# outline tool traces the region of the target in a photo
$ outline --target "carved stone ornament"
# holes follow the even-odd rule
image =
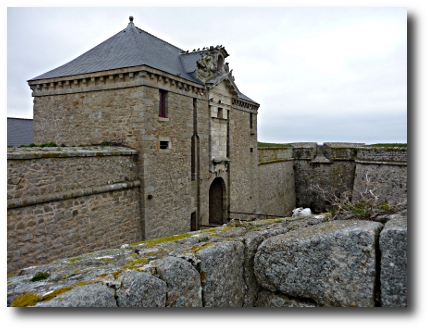
[[[204,81],[214,76],[217,72],[214,58],[210,55],[204,55],[201,60],[197,61],[197,77],[202,80]]]

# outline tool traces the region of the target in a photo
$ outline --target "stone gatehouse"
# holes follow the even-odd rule
[[[151,238],[176,234],[205,226],[225,224],[230,209],[251,213],[256,211],[253,201],[257,198],[254,186],[257,181],[257,115],[259,104],[240,92],[226,60],[229,55],[225,47],[218,45],[190,51],[185,51],[138,28],[131,17],[125,29],[68,63],[28,81],[34,100],[34,143],[53,141],[58,145],[74,146],[85,145],[98,145],[104,142],[119,144],[136,150],[138,154],[137,169],[140,182],[139,193],[140,225],[143,237]]]

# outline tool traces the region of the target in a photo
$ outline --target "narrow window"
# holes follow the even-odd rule
[[[195,159],[196,154],[195,149],[196,149],[196,145],[195,141],[196,137],[196,134],[194,134],[191,139],[191,179],[193,182],[196,178],[196,157]]]
[[[223,109],[222,108],[218,108],[217,114],[217,118],[223,118]]]
[[[191,231],[196,231],[197,229],[197,225],[196,212],[192,212],[194,213],[191,213],[190,222]]]
[[[168,149],[169,145],[169,141],[160,141],[160,149]]]
[[[253,152],[253,148],[250,148],[250,152],[252,153]]]
[[[253,127],[253,115],[254,114],[250,113],[249,120],[250,120],[249,125],[250,125],[250,129],[254,128]]]
[[[163,118],[167,118],[167,91],[161,90],[159,90],[159,117]]]
[[[193,133],[197,133],[197,99],[195,98],[193,98]]]
[[[217,59],[217,70],[221,70],[221,69],[223,65],[224,59],[220,54]]]

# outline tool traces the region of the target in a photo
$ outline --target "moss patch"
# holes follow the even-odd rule
[[[35,274],[31,280],[33,282],[39,281],[47,279],[50,275],[49,273],[39,272]]]
[[[68,260],[68,261],[72,263],[75,262],[82,260],[82,257],[74,257],[76,258],[72,258]]]

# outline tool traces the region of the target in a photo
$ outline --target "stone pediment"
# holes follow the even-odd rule
[[[231,71],[223,74],[221,74],[206,82],[206,84],[209,88],[213,88],[220,85],[220,84],[224,82],[225,87],[227,87],[228,91],[233,95],[238,95],[241,93],[240,92],[234,81],[235,80],[232,74],[232,69]]]

